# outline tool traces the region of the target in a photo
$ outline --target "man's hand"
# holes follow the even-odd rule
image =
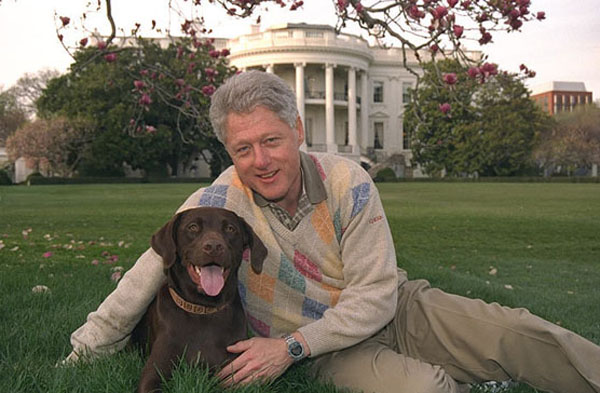
[[[240,354],[237,358],[225,366],[217,376],[225,386],[231,386],[235,384],[240,384],[244,385],[254,381],[259,380],[264,382],[275,379],[283,374],[294,362],[288,353],[286,341],[282,338],[265,338],[255,337],[251,339],[240,341],[226,349],[230,352]],[[302,336],[298,333],[292,334],[302,343],[306,351],[309,351]]]

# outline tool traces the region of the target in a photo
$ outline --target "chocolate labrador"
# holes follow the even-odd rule
[[[249,248],[251,266],[254,272],[260,273],[268,250],[247,223],[233,212],[221,208],[201,207],[184,211],[176,215],[152,236],[151,246],[163,259],[168,281],[160,290],[132,334],[132,342],[147,347],[150,355],[143,369],[137,392],[160,392],[162,378],[169,379],[174,366],[180,358],[191,364],[201,363],[214,370],[235,357],[226,351],[226,346],[247,338],[246,320],[237,286],[238,271],[244,250]]]

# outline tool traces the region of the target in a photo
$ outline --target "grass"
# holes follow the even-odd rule
[[[128,269],[148,246],[151,234],[162,225],[197,186],[190,184],[107,185],[0,187],[0,392],[121,392],[135,390],[143,360],[136,352],[126,351],[86,364],[65,368],[53,366],[70,352],[69,336],[116,286],[111,277],[116,266]],[[427,278],[434,285],[450,292],[513,306],[524,306],[545,318],[568,328],[600,344],[600,184],[397,183],[380,185],[380,191],[394,236],[399,265],[408,271],[411,278]],[[292,368],[283,378],[268,386],[251,386],[235,392],[335,392],[334,387],[317,384],[307,376],[305,366]],[[219,390],[202,370],[181,365],[166,388],[167,392],[210,392]],[[32,287],[45,284],[51,292],[34,295]],[[512,393],[535,392],[531,388],[521,386],[508,390]]]

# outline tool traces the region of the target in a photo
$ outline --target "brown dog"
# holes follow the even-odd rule
[[[268,250],[247,223],[233,212],[223,209],[208,207],[201,207],[184,211],[176,215],[152,237],[151,246],[163,259],[167,276],[167,283],[160,290],[132,334],[132,341],[143,346],[149,345],[149,357],[142,371],[138,392],[160,392],[161,377],[169,380],[174,364],[183,357],[186,362],[206,364],[213,370],[231,360],[234,356],[226,351],[226,346],[247,338],[246,320],[237,286],[237,270],[241,262],[244,250],[249,247],[251,254],[251,266],[254,272],[260,273]]]

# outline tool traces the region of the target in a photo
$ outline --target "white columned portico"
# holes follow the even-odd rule
[[[361,72],[361,108],[360,112],[361,116],[361,140],[360,144],[363,149],[365,149],[368,147],[369,125],[369,106],[370,98],[368,90],[368,75],[366,70]]]
[[[357,142],[357,128],[356,105],[356,70],[354,67],[350,67],[348,71],[348,142],[351,147],[353,154],[358,154],[359,150]]]
[[[299,116],[301,120],[304,127],[306,127],[305,122],[305,99],[304,76],[304,68],[306,65],[306,63],[294,63],[295,69],[295,78],[296,102]],[[301,149],[305,152],[307,150],[306,141],[306,135],[305,139],[302,144]],[[305,134],[307,130],[304,128]]]
[[[329,63],[325,64],[325,102],[326,134],[326,142],[327,152],[332,152],[337,153],[337,146],[335,142],[335,132],[334,109],[334,76],[333,69],[336,65]]]

